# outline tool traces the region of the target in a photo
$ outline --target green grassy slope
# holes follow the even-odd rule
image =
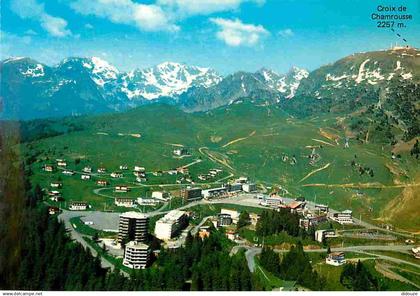
[[[40,172],[41,165],[50,159],[63,158],[68,160],[72,169],[80,170],[86,165],[91,165],[94,169],[104,165],[110,172],[117,169],[120,164],[145,166],[148,171],[165,170],[188,164],[200,158],[202,162],[190,166],[192,178],[213,168],[224,168],[222,178],[231,173],[237,176],[246,175],[267,187],[281,186],[289,192],[287,196],[294,197],[303,194],[307,199],[330,204],[332,208],[341,209],[352,208],[357,215],[361,214],[364,219],[380,218],[384,208],[402,192],[404,184],[414,184],[418,181],[414,177],[418,171],[418,161],[403,152],[400,159],[391,160],[391,147],[373,143],[365,143],[351,139],[349,149],[343,147],[346,130],[335,116],[329,114],[322,117],[314,117],[303,120],[290,117],[276,106],[258,106],[242,103],[204,113],[184,113],[173,106],[159,105],[145,106],[125,113],[73,119],[84,130],[39,140],[32,143],[33,149],[29,154],[38,152],[38,162],[33,165],[34,177],[43,181],[45,173]],[[79,177],[62,177],[64,184],[76,196],[86,195],[96,199],[104,198],[92,193],[93,181],[81,181]],[[172,151],[176,145],[184,145],[193,155],[182,159],[173,158]],[[352,160],[362,166],[373,170],[373,177],[366,173],[362,175],[351,164]],[[313,147],[320,158],[315,164],[310,165],[308,157]],[[416,229],[420,224],[420,218],[412,217],[407,228]],[[176,178],[165,176],[153,182],[173,183]],[[398,176],[397,184],[395,173],[389,166],[405,171],[405,177]],[[297,162],[293,165],[289,162],[294,154]],[[79,165],[73,164],[76,158],[82,159]],[[134,182],[132,174],[126,182]],[[140,139],[129,134],[141,134]],[[290,158],[286,161],[282,160],[283,155]],[[398,222],[398,217],[394,217],[392,223]]]

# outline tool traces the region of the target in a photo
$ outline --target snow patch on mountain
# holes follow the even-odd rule
[[[263,68],[258,72],[263,79],[265,84],[270,88],[274,89],[283,94],[286,95],[286,98],[293,98],[295,94],[297,89],[299,86],[302,79],[307,78],[309,74],[307,70],[296,67],[292,67],[287,74],[278,74],[274,71]]]
[[[402,78],[406,80],[407,79],[411,79],[413,76],[411,72],[409,73],[403,73],[401,74]]]
[[[23,75],[27,77],[41,77],[45,75],[44,70],[44,69],[43,65],[39,64],[34,65],[36,66],[28,66],[27,70],[23,72],[21,72],[22,74]]]
[[[12,58],[8,58],[3,61],[3,65],[4,64],[11,62],[18,61],[26,58],[24,57],[10,57]]]
[[[152,100],[161,97],[171,97],[179,95],[183,93],[193,86],[207,88],[220,82],[222,78],[214,71],[208,68],[204,68],[192,66],[188,66],[184,64],[170,62],[166,62],[156,66],[142,70],[137,70],[129,72],[122,76],[122,86],[121,91],[125,93],[128,98],[142,97],[148,100]]]
[[[369,59],[367,59],[363,62],[362,62],[359,68],[358,75],[355,80],[355,82],[359,84],[359,83],[363,81],[364,68],[366,64],[371,60]]]

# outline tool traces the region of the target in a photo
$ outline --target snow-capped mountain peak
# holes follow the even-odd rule
[[[256,73],[256,74],[261,76],[266,85],[270,88],[276,90],[286,96],[286,98],[292,98],[295,94],[296,91],[299,85],[301,80],[308,77],[308,71],[294,66],[289,71],[287,74],[278,74],[274,71],[269,69],[263,68]]]
[[[204,68],[193,66],[189,66],[185,64],[170,62],[165,62],[156,66],[140,70],[136,70],[129,72],[122,77],[122,86],[121,90],[131,99],[137,97],[142,97],[146,99],[151,100],[161,97],[172,97],[183,93],[193,86],[198,87],[208,87],[218,83],[222,78],[214,71],[208,68]]]

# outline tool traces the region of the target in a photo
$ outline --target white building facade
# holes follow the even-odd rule
[[[151,250],[149,246],[143,243],[136,242],[131,240],[125,247],[124,259],[123,260],[123,265],[135,269],[144,269],[148,266],[150,259]]]

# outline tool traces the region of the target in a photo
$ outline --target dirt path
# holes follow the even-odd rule
[[[311,176],[316,173],[323,170],[328,168],[330,165],[330,163],[329,163],[324,166],[313,171],[308,174],[303,178],[299,181],[299,183],[303,181]]]
[[[336,146],[328,142],[322,140],[316,139],[311,139],[314,141],[322,143],[326,145],[333,146],[331,147],[336,147]]]
[[[375,268],[378,272],[391,279],[398,280],[398,281],[407,283],[420,289],[420,286],[404,277],[397,273],[392,270],[391,271],[390,265],[384,263],[376,262],[375,267]]]
[[[241,141],[248,139],[250,137],[254,136],[256,132],[255,129],[254,131],[250,133],[247,137],[238,138],[229,142],[222,146],[224,148],[230,145],[238,142]]]
[[[235,169],[230,165],[226,159],[222,159],[222,160],[213,155],[209,150],[208,147],[200,147],[199,150],[200,153],[208,158],[213,162],[219,163],[220,164],[228,168],[232,171],[235,171]],[[205,151],[206,150],[208,151]]]

